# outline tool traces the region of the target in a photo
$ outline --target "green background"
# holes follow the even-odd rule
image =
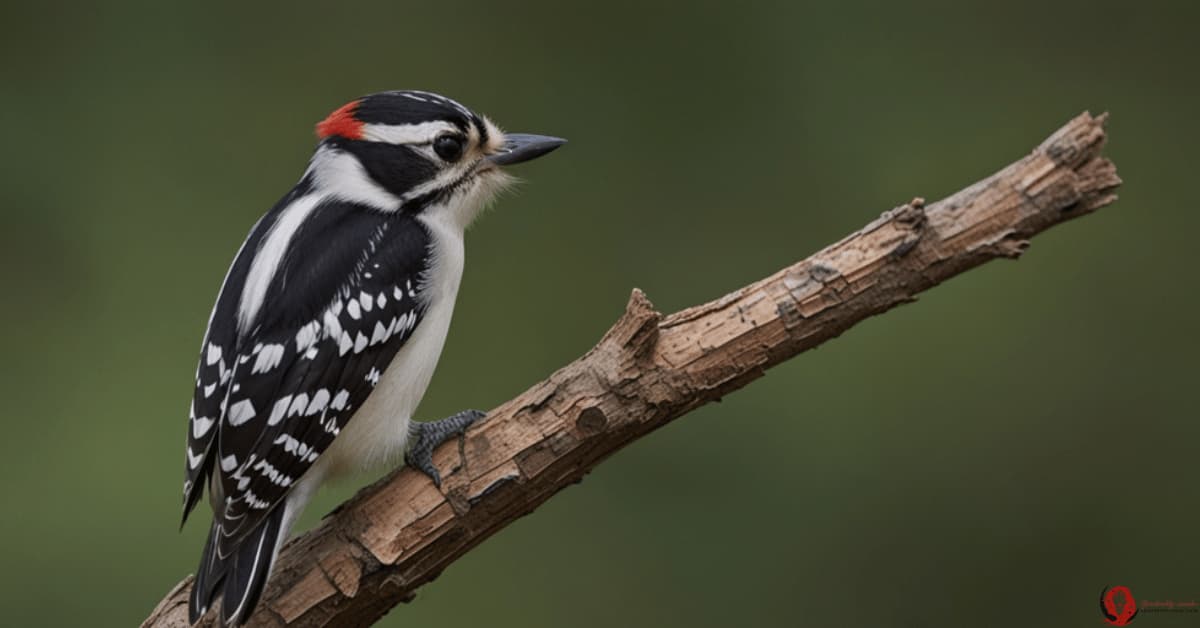
[[[1196,262],[1197,12],[1155,3],[951,2],[902,6],[898,3],[447,3],[40,4],[7,2],[2,10],[0,236],[3,432],[0,438],[0,611],[3,625],[135,625],[198,560],[205,522],[177,531],[187,404],[204,324],[225,270],[249,226],[299,177],[313,144],[312,125],[332,109],[365,92],[408,87],[445,92],[513,130],[562,134],[570,145],[518,173],[528,181],[474,227],[453,332],[419,417],[436,418],[465,407],[493,407],[585,351],[619,314],[632,287],[641,287],[663,312],[706,301],[812,253],[914,195],[937,200],[1017,159],[1077,112],[1111,110],[1109,151],[1125,181],[1118,204],[1038,237],[1024,259],[982,267],[771,371],[749,387],[634,443],[575,486],[472,551],[382,623],[391,626],[1099,626],[1098,596],[1106,584],[1130,585],[1138,599],[1200,599],[1196,440]],[[309,525],[373,475],[327,489],[305,516]],[[1196,625],[1197,615],[1146,615],[1139,625]]]

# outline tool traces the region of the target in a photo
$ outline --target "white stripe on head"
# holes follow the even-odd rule
[[[325,196],[317,194],[310,194],[294,201],[282,210],[280,215],[262,241],[250,266],[238,306],[237,321],[239,331],[243,334],[249,333],[250,325],[261,308],[271,282],[279,267],[288,248],[301,226]]]
[[[364,124],[362,130],[362,139],[369,141],[384,142],[394,144],[420,144],[432,142],[437,136],[447,132],[460,132],[457,126],[447,121],[432,121],[412,124],[390,124],[372,123]]]
[[[311,174],[314,183],[320,192],[338,200],[368,205],[380,210],[389,211],[397,209],[401,203],[400,199],[374,181],[367,173],[359,160],[351,154],[328,146],[320,146],[312,158],[306,176]]]
[[[401,93],[401,94],[412,99],[427,102],[435,102],[453,107],[461,114],[465,117],[470,118],[474,115],[471,111],[460,103],[450,98],[435,93],[418,90],[409,90]]]

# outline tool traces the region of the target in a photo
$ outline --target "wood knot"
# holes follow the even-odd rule
[[[909,227],[916,231],[922,230],[926,222],[925,205],[925,199],[921,197],[915,197],[908,203],[892,210],[890,218],[899,223]]]
[[[659,335],[658,325],[662,317],[642,291],[635,288],[632,292],[623,315],[608,331],[602,339],[600,344],[611,344],[640,358],[650,354],[657,342]]]
[[[927,221],[925,209],[925,200],[921,197],[915,197],[908,203],[896,208],[889,213],[889,218],[904,231],[901,238],[888,255],[893,259],[899,259],[905,256],[915,248],[924,234]]]
[[[596,406],[591,406],[582,410],[576,421],[576,428],[584,435],[592,435],[598,433],[606,428],[608,423],[608,418],[602,410]]]
[[[840,275],[837,269],[827,265],[819,261],[813,261],[809,267],[809,276],[815,281],[822,284]]]

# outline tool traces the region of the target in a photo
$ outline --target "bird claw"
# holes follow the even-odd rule
[[[405,464],[427,475],[439,489],[441,485],[441,477],[431,458],[434,449],[454,436],[462,437],[470,426],[485,416],[484,412],[477,410],[466,410],[440,420],[427,422],[413,422],[410,427],[410,445],[405,455]]]

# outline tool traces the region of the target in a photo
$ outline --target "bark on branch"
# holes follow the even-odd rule
[[[714,301],[665,316],[656,311],[643,294],[635,289],[623,315],[591,351],[499,408],[467,434],[463,447],[447,444],[434,455],[445,481],[441,490],[411,470],[400,469],[357,494],[310,531],[286,545],[251,626],[365,626],[372,623],[483,540],[580,479],[597,464],[628,443],[699,406],[737,390],[777,364],[838,335],[861,320],[915,299],[916,294],[991,259],[1019,257],[1033,234],[1111,203],[1120,180],[1112,163],[1101,156],[1105,117],[1083,113],[1066,124],[1026,157],[949,197],[927,206],[920,198],[891,210],[858,231],[802,261]],[[171,590],[142,626],[185,627],[190,576]],[[200,625],[212,626],[213,612]]]

